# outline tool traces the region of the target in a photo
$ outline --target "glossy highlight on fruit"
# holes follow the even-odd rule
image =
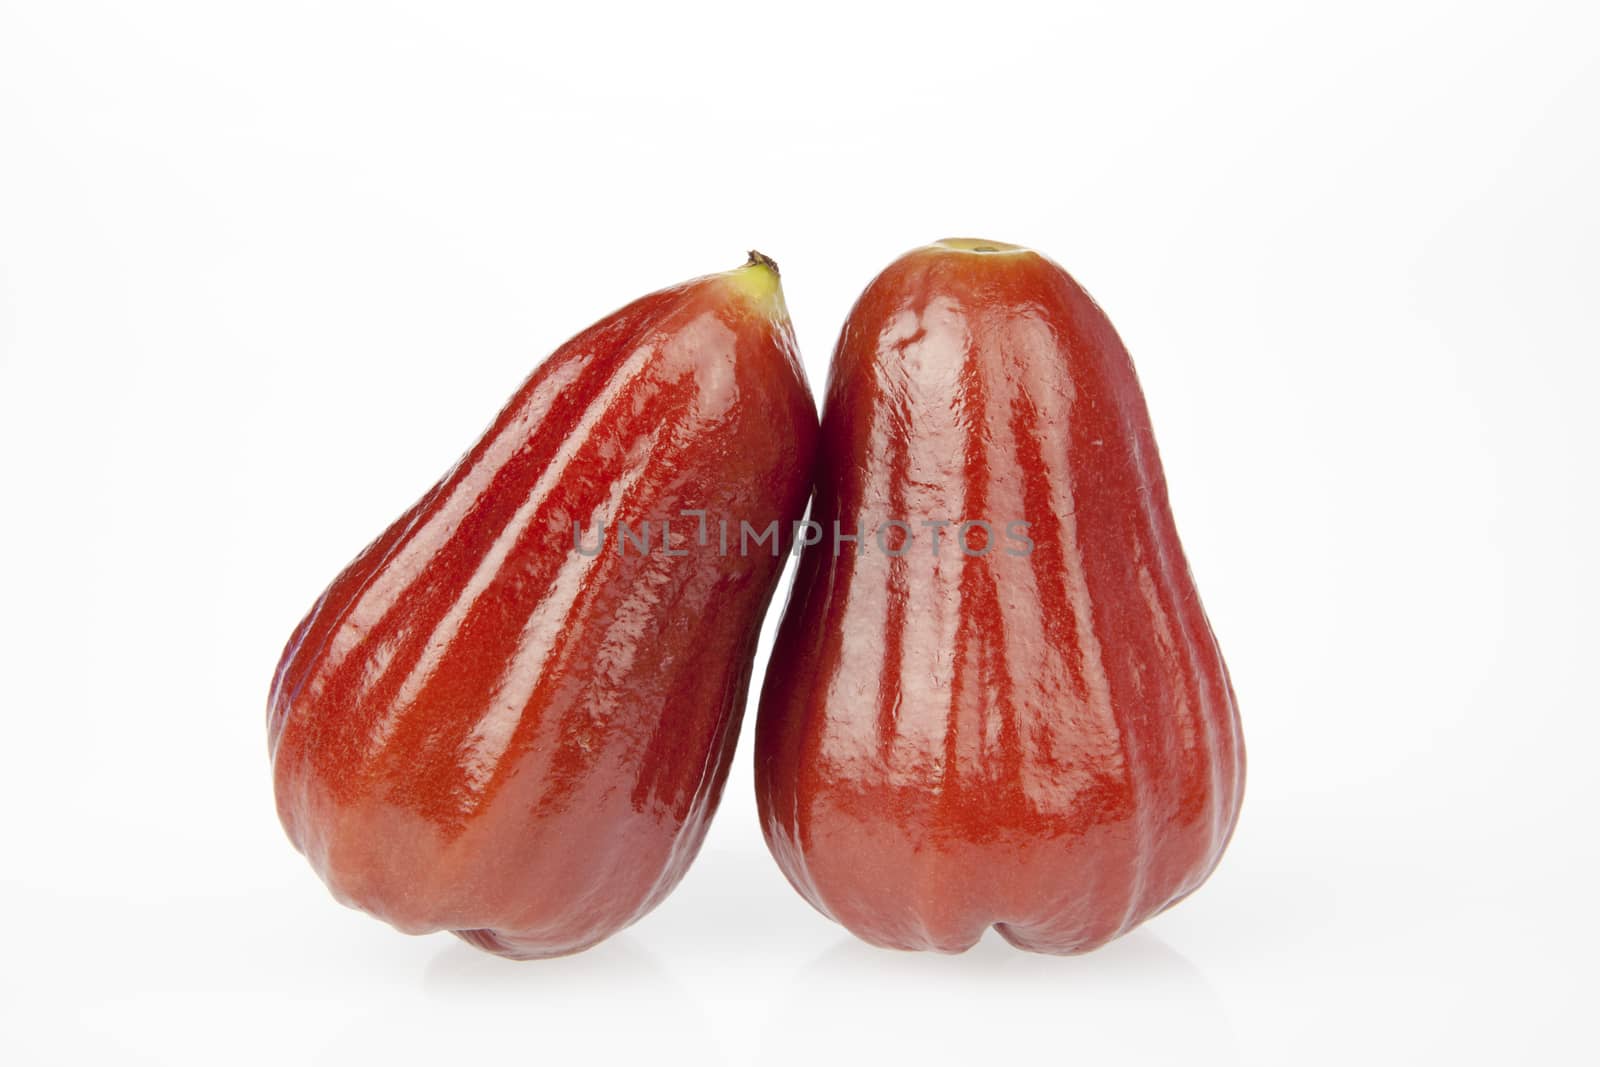
[[[817,421],[772,262],[753,252],[748,266],[646,295],[575,337],[540,365],[463,459],[333,580],[288,642],[272,684],[268,720],[278,811],[286,832],[338,898],[413,934],[448,929],[480,948],[517,959],[558,955],[590,946],[646,913],[675,886],[698,850],[722,791],[743,708],[759,628],[783,562],[787,541],[745,553],[721,550],[719,524],[790,527],[805,510]]]
[[[1023,949],[1066,954],[1094,949],[1191,893],[1216,866],[1238,818],[1245,758],[1233,690],[1176,534],[1146,406],[1128,354],[1103,312],[1065,272],[1035,251],[963,238],[910,252],[869,285],[846,322],[830,369],[811,516],[826,529],[869,533],[859,545],[826,537],[804,550],[764,685],[757,729],[756,776],[763,831],[779,865],[805,899],[867,941],[885,947],[961,952],[991,927]]]

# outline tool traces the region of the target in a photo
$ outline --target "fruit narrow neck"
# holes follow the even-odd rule
[[[775,318],[788,316],[782,293],[778,265],[773,259],[758,251],[751,250],[746,264],[723,275],[733,287],[759,309]]]

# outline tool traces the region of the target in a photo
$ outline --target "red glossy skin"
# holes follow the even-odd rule
[[[277,669],[268,708],[278,812],[288,834],[338,898],[413,934],[448,929],[482,949],[518,959],[559,955],[589,946],[643,915],[674,887],[695,855],[720,797],[742,713],[759,627],[784,560],[770,549],[721,555],[716,521],[790,524],[804,512],[815,443],[816,416],[773,274],[746,285],[755,265],[646,296],[580,334],[538,367],[464,459],[336,578],[293,634]],[[617,522],[651,522],[652,548],[616,552]],[[601,522],[612,533],[604,551],[592,558],[573,551],[575,520],[592,551]],[[707,545],[683,508],[708,511]],[[661,552],[661,519],[672,524],[673,556]]]
[[[1129,357],[1105,315],[1065,272],[1038,254],[1006,245],[980,252],[940,244],[905,255],[870,284],[851,314],[835,352],[824,411],[812,516],[828,530],[908,520],[916,540],[890,530],[884,543],[904,554],[834,552],[830,537],[805,550],[765,681],[757,733],[757,786],[763,829],[777,862],[808,901],[867,941],[895,948],[963,952],[992,924],[1014,945],[1047,953],[1077,953],[1097,947],[1193,891],[1215,866],[1237,819],[1245,762],[1232,688],[1175,531],[1145,404]],[[996,535],[986,556],[963,555],[949,527],[936,557],[924,521],[990,520]],[[1032,554],[1003,525],[1026,520]],[[972,527],[968,547],[983,549],[985,534]]]

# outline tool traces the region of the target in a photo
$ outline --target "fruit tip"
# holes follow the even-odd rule
[[[734,287],[764,313],[774,318],[787,318],[787,312],[782,293],[778,265],[772,258],[756,250],[750,250],[745,265],[729,272],[725,276]]]
[[[1023,246],[1004,242],[975,238],[947,238],[935,242],[935,247],[947,250],[983,254],[1015,253],[1030,251]]]

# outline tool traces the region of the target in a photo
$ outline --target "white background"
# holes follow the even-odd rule
[[[1582,4],[1018,5],[1008,3],[623,5],[22,3],[0,0],[0,863],[0,1054],[14,1063],[1231,1063],[1573,1062],[1593,1056],[1595,838],[1596,362],[1600,354],[1600,28]],[[676,895],[624,935],[570,960],[510,965],[441,935],[409,939],[333,902],[276,826],[263,731],[266,685],[285,636],[335,570],[444,471],[540,358],[580,328],[647,290],[739,264],[751,246],[778,258],[814,387],[855,293],[902,250],[951,234],[1030,243],[1068,266],[1112,315],[1141,369],[1189,557],[1237,682],[1252,765],[1242,824],[1221,869],[1197,896],[1114,945],[1081,959],[1027,956],[991,938],[964,957],[905,956],[866,948],[803,904],[765,853],[754,816],[748,729],[706,850]]]

